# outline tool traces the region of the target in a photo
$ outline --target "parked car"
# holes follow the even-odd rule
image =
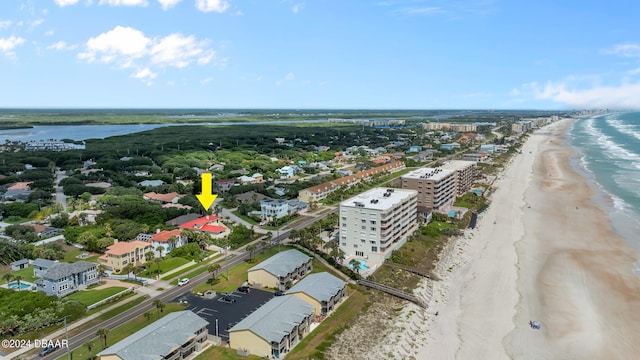
[[[282,296],[284,295],[283,291],[279,290],[276,290],[274,293],[275,296]]]
[[[187,284],[189,283],[189,279],[187,278],[182,278],[184,279],[180,279],[178,283],[178,286],[182,286]]]
[[[250,287],[248,286],[241,286],[237,288],[237,291],[244,293],[249,293],[250,291]]]
[[[236,299],[230,295],[228,294],[223,294],[221,298],[222,301],[230,303],[235,303],[236,301]]]
[[[37,354],[41,357],[43,357],[53,352],[60,347],[59,345],[55,345],[51,344],[44,348],[40,350],[41,351]]]

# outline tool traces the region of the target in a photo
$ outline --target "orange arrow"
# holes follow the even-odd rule
[[[201,176],[202,181],[201,182],[201,194],[197,195],[196,196],[206,212],[211,206],[216,199],[218,194],[212,194],[212,173],[202,173]]]

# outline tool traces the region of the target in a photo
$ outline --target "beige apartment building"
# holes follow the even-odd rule
[[[392,250],[396,249],[402,245],[406,240],[417,228],[417,191],[404,189],[380,188],[375,188],[340,203],[340,247],[344,252],[347,259],[351,257],[365,259],[368,267],[376,264],[380,264],[391,255]]]
[[[417,204],[419,212],[423,213],[427,213],[431,211],[437,211],[444,207],[452,204],[456,196],[456,171],[448,169],[423,167],[415,170],[406,174],[401,177],[403,189],[411,189],[417,191]]]
[[[475,176],[476,162],[474,161],[452,160],[445,163],[441,168],[454,171],[456,180],[456,195],[460,196],[471,190],[473,186],[474,174]]]

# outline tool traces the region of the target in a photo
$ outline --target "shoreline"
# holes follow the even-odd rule
[[[496,359],[580,359],[584,358],[621,359],[640,358],[640,347],[635,340],[640,332],[640,280],[632,271],[635,262],[634,249],[615,232],[607,212],[593,200],[598,193],[593,184],[570,163],[574,151],[567,140],[567,133],[574,120],[565,119],[535,131],[524,144],[522,154],[515,154],[497,180],[495,192],[491,195],[492,205],[479,217],[477,229],[465,231],[464,236],[454,238],[438,263],[436,273],[442,280],[438,282],[424,280],[415,292],[429,302],[429,309],[423,310],[412,304],[405,306],[395,323],[392,331],[370,354],[372,358],[387,357],[394,346],[399,358],[469,359],[473,358]],[[541,330],[530,329],[529,320],[539,320],[543,326]]]

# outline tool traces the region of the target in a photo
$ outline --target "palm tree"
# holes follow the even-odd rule
[[[84,344],[87,349],[87,350],[89,353],[89,359],[93,359],[93,355],[92,352],[93,348],[93,344],[91,340],[87,341]]]
[[[103,264],[99,264],[97,267],[97,271],[100,277],[104,276],[104,273],[105,275],[107,269],[105,265]]]
[[[152,261],[155,257],[155,256],[154,252],[150,250],[145,253],[145,258],[146,262],[148,262]]]
[[[152,258],[152,263],[155,263],[157,266],[157,270],[158,276],[160,275],[161,271],[160,265],[162,262],[162,260],[158,258],[154,258],[153,260]]]
[[[123,267],[121,271],[127,273],[127,279],[130,279],[130,274],[133,270],[136,267],[132,264],[134,263],[129,263]]]
[[[107,335],[109,331],[109,329],[102,327],[104,328],[100,328],[96,333],[97,336],[102,340],[103,348],[104,349],[106,349],[107,345]]]
[[[160,300],[157,299],[153,301],[153,305],[156,307],[157,311],[158,319],[160,318],[160,313],[166,305]]]
[[[20,291],[21,289],[21,282],[23,279],[23,277],[19,275],[15,276],[14,277],[15,282],[16,280],[17,286],[17,290]]]
[[[353,269],[356,273],[359,273],[360,268],[360,264],[361,265],[359,261],[355,259],[352,259],[349,263]]]
[[[158,246],[156,249],[157,253],[158,252],[161,259],[163,258],[163,251],[166,249],[162,246]]]
[[[176,248],[177,242],[178,244],[178,238],[175,236],[173,235],[169,237],[168,242],[170,251]]]
[[[253,258],[253,254],[257,247],[254,243],[250,244],[246,247],[246,251],[250,252],[249,253],[249,262],[252,262]]]
[[[132,271],[134,275],[134,279],[137,281],[137,275],[141,273],[144,270],[140,267],[137,266],[133,267]]]
[[[3,275],[3,279],[8,283],[9,283],[14,279],[14,275],[10,273],[7,273]]]
[[[207,269],[208,272],[212,273],[212,282],[215,281],[216,276],[218,271],[221,269],[221,265],[219,263],[215,263],[208,266]]]
[[[151,313],[152,312],[148,311],[143,314],[145,318],[149,323],[151,318]]]

